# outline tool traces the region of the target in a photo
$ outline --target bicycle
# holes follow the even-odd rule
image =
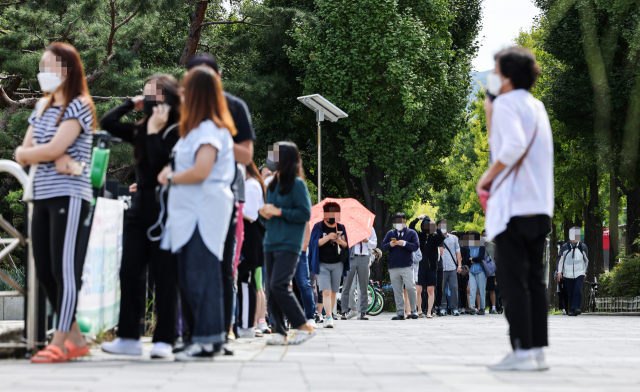
[[[377,282],[370,280],[368,284],[367,290],[368,294],[368,307],[366,312],[368,315],[375,316],[379,315],[383,310],[385,305],[385,301],[382,289],[379,282]],[[341,297],[339,294],[337,301],[337,308],[341,310]],[[355,291],[355,300],[357,303],[359,292],[357,285],[356,284]],[[340,286],[339,293],[342,293],[343,286]]]
[[[583,283],[586,284],[590,284],[591,286],[590,290],[588,306],[587,309],[591,312],[595,313],[596,311],[597,303],[596,298],[597,300],[597,293],[598,289],[597,282],[597,277],[594,277],[595,282],[584,281]]]

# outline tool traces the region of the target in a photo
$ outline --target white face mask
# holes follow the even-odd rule
[[[394,228],[399,231],[401,231],[403,229],[404,225],[401,223],[396,223],[395,225],[394,223]]]
[[[488,241],[487,237],[481,237],[481,243],[483,244],[487,242],[488,242]]]
[[[45,72],[41,72],[37,74],[37,78],[42,91],[49,93],[54,92],[63,82],[62,78],[55,73]]]
[[[488,76],[488,90],[490,94],[497,97],[500,93],[500,91],[502,87],[502,80],[500,76],[500,75],[493,73]]]

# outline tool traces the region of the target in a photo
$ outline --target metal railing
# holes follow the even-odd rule
[[[24,245],[28,246],[26,289],[15,282],[7,275],[0,270],[0,277],[6,281],[22,295],[26,298],[27,306],[25,317],[25,324],[26,340],[22,343],[7,343],[1,344],[2,348],[6,347],[25,348],[32,352],[36,350],[38,343],[37,339],[38,325],[37,319],[38,311],[38,282],[35,273],[35,266],[33,257],[31,237],[31,220],[33,209],[33,205],[32,201],[27,199],[27,195],[31,194],[33,183],[30,178],[20,165],[13,161],[7,160],[0,160],[0,172],[5,172],[10,174],[20,182],[23,188],[25,197],[22,200],[26,202],[28,215],[27,224],[29,233],[27,239],[8,222],[4,219],[0,217],[0,227],[8,233],[12,238],[1,239],[0,242],[6,246],[0,253],[0,260],[4,259],[15,249],[20,245]]]

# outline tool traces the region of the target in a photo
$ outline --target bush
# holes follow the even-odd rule
[[[599,297],[631,297],[640,296],[640,255],[637,254],[632,257],[621,257],[619,264],[610,273],[601,274],[598,281],[599,291]]]
[[[12,280],[22,287],[26,286],[25,285],[25,279],[24,268],[22,268],[17,270],[13,269],[12,270],[4,271]],[[16,290],[1,278],[0,277],[0,291],[14,291]]]

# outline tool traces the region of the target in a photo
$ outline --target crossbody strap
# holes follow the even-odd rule
[[[456,258],[455,258],[450,250],[447,245],[446,242],[443,241],[443,244],[451,256],[455,267],[458,268],[458,266]]]
[[[531,140],[526,149],[524,153],[518,161],[511,167],[507,173],[496,186],[492,191],[493,192],[497,191],[497,190],[511,173],[515,170],[514,181],[517,177],[519,169],[530,150],[538,132],[539,121],[536,115],[536,123],[534,133]]]

